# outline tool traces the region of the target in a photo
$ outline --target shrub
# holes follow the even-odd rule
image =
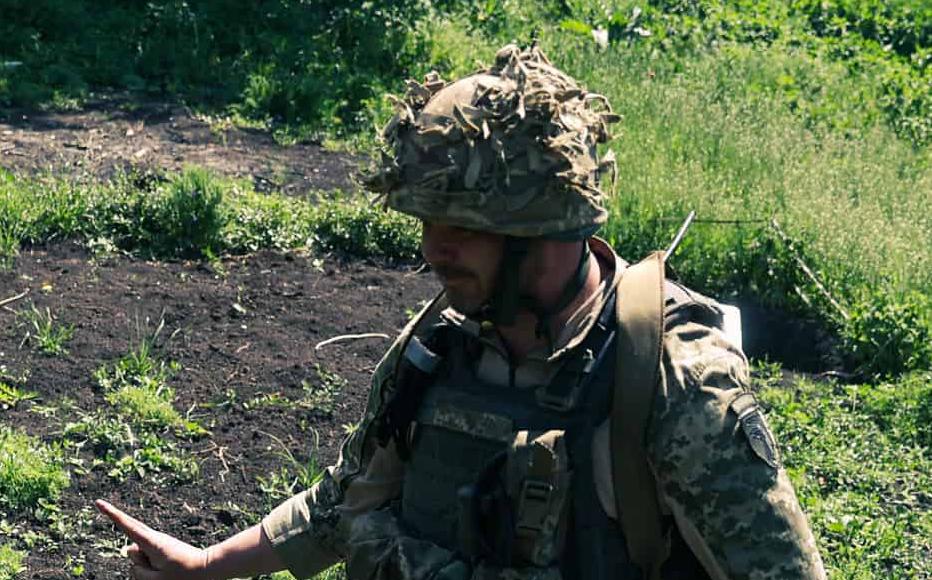
[[[161,255],[189,257],[199,257],[210,255],[220,247],[220,232],[225,220],[221,213],[221,204],[223,200],[223,187],[204,169],[188,169],[167,183],[166,190],[160,195],[153,221],[154,250]]]
[[[240,113],[261,119],[272,118],[319,127],[337,122],[342,127],[358,127],[366,118],[361,105],[380,91],[383,81],[399,84],[405,68],[417,64],[422,52],[413,26],[429,9],[423,0],[402,0],[294,2],[286,0],[245,4],[228,0],[159,0],[151,2],[104,5],[90,1],[39,0],[30,4],[16,3],[4,7],[0,35],[0,65],[8,58],[23,62],[23,66],[0,70],[0,101],[28,104],[50,99],[55,92],[84,97],[89,85],[177,94],[202,103],[234,105]]]
[[[854,365],[866,372],[897,373],[912,369],[932,369],[932,297],[915,291],[910,291],[901,296],[884,290],[864,291],[849,313],[851,318],[843,323],[841,330],[846,352]]]
[[[315,245],[322,250],[335,250],[347,255],[380,257],[389,259],[408,260],[415,259],[419,254],[419,226],[417,220],[361,202],[345,203],[326,201],[315,207],[313,217]]]

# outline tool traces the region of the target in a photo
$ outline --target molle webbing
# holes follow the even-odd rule
[[[604,409],[612,386],[610,364],[598,365],[612,351],[609,345],[614,344],[614,300],[610,300],[598,323],[549,385],[529,390],[482,383],[474,375],[462,349],[452,348],[444,357],[444,365],[426,391],[417,413],[410,459],[406,465],[401,506],[402,520],[417,534],[450,549],[461,549],[463,519],[454,507],[465,504],[460,489],[477,483],[478,476],[506,450],[520,431],[541,432],[561,429],[577,441],[581,438],[591,441],[592,422],[605,420],[605,411],[594,413],[590,399],[597,399],[599,409]],[[536,565],[547,556],[558,559],[561,555],[545,548],[539,552],[533,532],[541,524],[538,511],[542,508],[534,494],[545,486],[521,486],[521,494],[528,492],[524,502],[526,510],[516,509],[514,523],[524,527],[513,539],[516,553],[535,553]],[[589,444],[576,446],[591,454]],[[594,489],[588,488],[578,492],[593,495]],[[543,479],[540,475],[530,472],[531,479]]]

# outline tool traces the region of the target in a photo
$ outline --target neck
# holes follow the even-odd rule
[[[537,347],[549,346],[545,338],[537,335],[537,316],[526,310],[520,310],[513,325],[497,327],[513,361],[522,361],[528,352]],[[564,287],[575,273],[576,262],[570,261],[572,268],[567,268],[567,260],[548,260],[547,263],[556,264],[554,268],[542,268],[532,274],[536,284],[536,291],[531,295],[542,304],[552,304],[557,301]],[[559,336],[561,330],[572,315],[583,303],[597,292],[602,276],[602,272],[597,258],[592,253],[589,257],[590,265],[588,275],[582,288],[568,305],[550,317],[549,324],[550,335],[555,338]]]

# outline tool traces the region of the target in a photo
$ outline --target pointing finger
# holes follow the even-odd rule
[[[153,539],[150,537],[154,534],[154,530],[104,500],[97,500],[94,505],[105,515],[109,518],[131,539],[138,544],[144,549],[153,546]]]

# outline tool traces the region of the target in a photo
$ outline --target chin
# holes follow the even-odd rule
[[[464,296],[458,292],[447,290],[447,297],[450,305],[457,311],[467,316],[474,316],[480,312],[484,303],[473,298]]]

